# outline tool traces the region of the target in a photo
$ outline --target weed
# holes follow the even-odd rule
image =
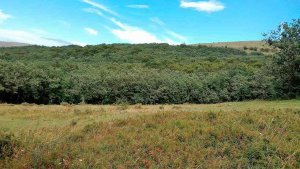
[[[83,141],[84,137],[84,134],[80,133],[74,133],[76,134],[72,134],[68,137],[68,141],[74,142],[78,142]]]
[[[140,104],[136,104],[134,107],[137,109],[142,109],[142,104],[138,103]]]
[[[244,116],[241,120],[241,123],[244,124],[254,124],[254,121],[251,117],[247,116],[245,118]]]
[[[61,103],[60,104],[60,105],[65,106],[69,106],[71,105],[67,102],[63,102]]]
[[[171,108],[177,110],[178,110],[182,108],[181,106],[176,105]]]
[[[123,111],[129,109],[129,104],[123,103],[118,106],[118,110],[119,110]]]
[[[76,126],[77,125],[77,121],[73,119],[70,124],[72,126]]]
[[[3,159],[7,157],[11,157],[13,155],[14,151],[14,147],[16,146],[14,141],[13,139],[13,135],[10,134],[0,133],[0,159]]]
[[[262,159],[262,155],[259,149],[258,151],[256,148],[250,147],[246,152],[246,158],[247,158],[250,165],[251,166],[255,166],[258,162],[258,161]]]
[[[215,113],[211,112],[209,112],[207,116],[207,118],[209,121],[213,121],[217,119],[217,115]]]

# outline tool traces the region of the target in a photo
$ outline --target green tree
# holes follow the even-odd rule
[[[274,57],[273,62],[273,68],[272,72],[276,79],[276,84],[278,88],[278,94],[287,97],[292,98],[297,96],[300,92],[300,19],[292,20],[291,24],[286,22],[281,24],[277,29],[265,35],[267,43],[277,49],[278,51]]]

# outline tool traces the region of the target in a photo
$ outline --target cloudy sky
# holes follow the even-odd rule
[[[163,43],[176,44],[185,43],[189,44],[196,43],[253,40],[258,40],[262,39],[262,33],[267,32],[271,30],[284,21],[290,21],[291,19],[300,18],[300,0],[0,0],[0,41],[10,41],[51,46],[58,46],[72,44],[83,45],[90,44],[113,43]]]

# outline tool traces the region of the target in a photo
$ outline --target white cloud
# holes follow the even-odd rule
[[[150,21],[151,21],[156,24],[162,26],[166,24],[160,19],[156,17],[152,17],[151,19],[150,17]]]
[[[121,40],[125,41],[126,42],[138,44],[143,43],[162,43],[162,41],[160,40],[154,35],[146,31],[141,28],[133,26],[130,26],[120,22],[113,18],[110,20],[120,28],[121,29],[112,29],[110,30],[112,34],[113,34]]]
[[[0,10],[0,24],[7,20],[7,19],[12,18],[12,16],[3,12],[4,11]]]
[[[82,42],[76,41],[71,41],[71,44],[81,46],[83,47],[88,45],[87,44]]]
[[[100,11],[96,9],[92,8],[85,8],[82,10],[88,13],[93,13],[98,15],[99,16],[103,16],[103,13]]]
[[[62,46],[69,45],[69,43],[65,41],[57,40],[53,39],[49,39],[41,37],[40,36],[30,32],[20,30],[16,30],[0,29],[0,39],[1,41],[16,42],[31,44],[37,45],[52,46]]]
[[[182,0],[180,6],[180,7],[185,8],[192,8],[198,11],[201,11],[210,13],[220,11],[224,9],[225,9],[225,5],[220,2],[216,0],[200,1],[196,2],[192,2],[184,0]]]
[[[182,35],[177,33],[170,30],[167,30],[166,33],[174,38],[183,42],[184,42],[188,39],[186,37]]]
[[[125,7],[131,8],[144,9],[146,9],[150,7],[147,5],[138,4],[134,4],[132,5],[128,5]]]
[[[117,16],[119,15],[115,12],[111,10],[105,6],[99,3],[95,2],[91,0],[83,0],[81,1],[90,5],[103,11],[113,15]]]
[[[180,43],[169,38],[165,38],[164,41],[169,44],[172,45],[179,45]]]
[[[85,32],[86,32],[91,35],[96,36],[98,35],[98,31],[94,30],[96,29],[86,27],[85,29],[84,27]]]

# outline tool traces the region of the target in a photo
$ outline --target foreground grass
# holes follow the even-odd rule
[[[83,105],[73,106],[69,105],[61,106],[13,105],[0,105],[0,127],[2,131],[0,137],[0,168],[300,168],[300,100],[291,101],[258,101],[209,105],[163,105],[151,106],[133,105],[99,106]]]

